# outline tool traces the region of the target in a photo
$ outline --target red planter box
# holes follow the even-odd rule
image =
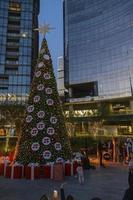
[[[67,176],[71,176],[71,165],[73,164],[69,163],[65,163],[65,175]]]
[[[4,164],[0,164],[0,176],[3,176],[4,174]]]
[[[26,179],[32,179],[32,175],[32,171],[30,166],[27,166],[26,169],[26,174],[25,175]],[[34,178],[33,176],[34,179],[38,179],[40,176],[40,169],[37,165],[35,168],[34,166]]]
[[[44,168],[44,178],[51,178],[51,166],[49,165],[45,165]]]

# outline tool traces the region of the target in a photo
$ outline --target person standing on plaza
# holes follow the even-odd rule
[[[133,200],[133,185],[129,187],[125,192],[124,196],[122,200]]]
[[[127,160],[126,159],[127,163],[130,157],[130,154],[132,151],[133,146],[132,148],[133,144],[133,143],[131,138],[127,138],[125,145],[126,146],[126,150]]]
[[[133,200],[133,153],[130,153],[129,169],[128,181],[129,187],[130,188],[126,189],[125,194],[124,192],[124,196],[122,200]]]
[[[128,181],[129,185],[133,185],[133,153],[130,153],[129,167],[129,172]]]
[[[44,195],[39,199],[42,200],[48,200],[48,197],[45,195]]]
[[[60,199],[59,194],[57,190],[54,190],[52,196],[51,200],[59,200]]]
[[[74,197],[72,195],[68,195],[66,199],[67,200],[74,200]]]
[[[103,162],[103,144],[101,140],[98,142],[97,148],[98,150],[99,159],[99,163],[101,167],[104,167]]]
[[[80,184],[83,184],[84,182],[84,175],[83,168],[81,163],[80,162],[77,168],[78,180]]]
[[[60,189],[60,200],[65,200],[66,199],[65,196],[64,185],[68,183],[65,182],[61,184]]]

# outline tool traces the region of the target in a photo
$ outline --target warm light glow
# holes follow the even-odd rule
[[[22,37],[25,37],[23,38],[27,37],[27,33],[22,33]]]

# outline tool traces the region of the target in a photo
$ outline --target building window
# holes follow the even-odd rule
[[[19,3],[11,2],[13,3],[9,3],[9,10],[11,11],[15,11],[20,12],[21,11],[21,7]]]

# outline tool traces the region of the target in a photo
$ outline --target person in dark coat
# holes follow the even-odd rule
[[[129,187],[125,192],[124,196],[122,200],[133,200],[133,153],[130,154],[129,168],[129,172],[128,181]]]
[[[125,192],[124,196],[122,200],[133,200],[133,185],[130,185],[129,187]]]
[[[66,199],[67,200],[74,200],[74,197],[72,195],[68,195]]]
[[[133,153],[130,153],[129,167],[129,171],[128,180],[129,186],[132,185],[133,185]]]
[[[97,149],[98,148],[99,159],[99,163],[101,167],[104,167],[102,160],[103,162],[103,145],[101,139],[98,143]]]
[[[44,195],[39,199],[42,200],[48,200],[48,197],[45,195]]]
[[[64,185],[68,183],[65,182],[61,184],[60,189],[60,198],[61,200],[65,200],[67,198],[65,198]]]
[[[60,196],[61,200],[65,200],[65,194],[63,186],[63,183],[60,188]]]

